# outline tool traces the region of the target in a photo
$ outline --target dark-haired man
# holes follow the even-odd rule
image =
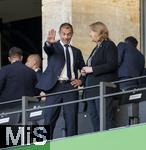
[[[53,28],[49,31],[47,41],[45,42],[44,49],[46,53],[48,56],[48,65],[39,82],[36,87],[48,93],[52,93],[70,90],[75,89],[82,84],[83,80],[82,79],[78,79],[78,70],[81,70],[84,65],[85,65],[81,51],[77,48],[72,46],[70,43],[71,40],[73,35],[73,28],[71,24],[67,23],[63,23],[60,27],[59,31],[60,39],[59,41],[55,41],[56,32]],[[67,105],[63,106],[63,113],[65,121],[66,136],[71,136],[77,134],[77,112],[78,112],[77,108],[77,104],[69,104],[71,105]],[[60,107],[54,107],[45,110],[45,125],[48,125],[50,128],[50,137],[48,138],[52,139],[53,137],[53,133],[60,111]],[[63,102],[68,102],[79,99],[78,98],[78,92],[70,92],[72,93],[63,94],[47,97],[46,104],[46,105],[50,105],[57,104]]]
[[[125,42],[129,44],[130,44],[136,48],[137,48],[138,42],[136,38],[132,36],[128,36],[130,37],[125,38]]]

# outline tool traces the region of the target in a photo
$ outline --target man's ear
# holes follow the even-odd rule
[[[33,62],[34,65],[37,65],[37,61],[35,59]]]

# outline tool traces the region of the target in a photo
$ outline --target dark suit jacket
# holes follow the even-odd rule
[[[141,53],[141,52],[131,45],[126,43],[120,42],[118,45],[118,59],[119,63],[118,76],[120,78],[124,78],[129,77],[127,78],[139,76],[142,75],[144,68],[144,66],[145,62],[144,57]]]
[[[42,71],[39,69],[40,70],[36,71],[37,81],[39,81],[40,77],[41,79]]]
[[[146,87],[146,78],[142,78],[138,80],[139,86],[140,87]],[[142,74],[142,76],[146,76],[146,68],[144,68],[144,70]],[[144,90],[144,92],[145,92],[145,91]]]
[[[35,94],[35,86],[37,82],[37,80],[35,72],[31,69],[27,67],[19,61],[16,62],[8,65],[4,67],[0,70],[0,102],[5,101],[18,99],[23,97],[21,96],[34,96]]]
[[[54,44],[49,46],[45,43],[44,48],[45,51],[48,56],[48,65],[46,69],[42,75],[41,78],[36,87],[39,89],[46,91],[47,91],[53,88],[57,81],[63,69],[65,62],[64,50],[61,44],[60,45],[60,41],[59,41],[55,43]],[[77,80],[78,76],[78,70],[80,70],[85,66],[82,54],[80,50],[75,47],[71,46],[73,54],[74,68],[75,77]],[[84,78],[80,79],[83,80],[83,79]]]
[[[117,79],[118,57],[118,53],[117,48],[113,42],[109,40],[106,40],[102,42],[98,49],[93,56],[91,61],[91,65],[93,69],[93,73],[87,75],[86,82],[86,86],[90,86],[94,85],[99,84],[100,81],[113,81]],[[91,55],[93,53],[92,51]]]

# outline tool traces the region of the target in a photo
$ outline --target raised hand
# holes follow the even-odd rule
[[[55,39],[56,35],[56,31],[53,29],[51,29],[48,33],[47,42],[51,44],[55,43],[56,42]]]

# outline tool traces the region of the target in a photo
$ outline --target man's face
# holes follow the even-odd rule
[[[61,41],[65,44],[69,44],[71,40],[73,34],[71,29],[70,28],[66,28],[62,27],[59,33]]]

